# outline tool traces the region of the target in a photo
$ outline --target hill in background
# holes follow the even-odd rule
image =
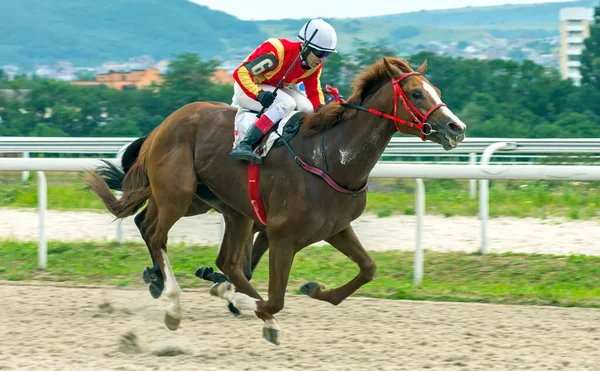
[[[204,59],[216,57],[222,60],[239,59],[268,37],[282,37],[293,38],[306,20],[244,21],[228,14],[183,0],[16,0],[0,2],[0,21],[3,31],[0,41],[0,65],[12,64],[28,69],[36,65],[67,61],[79,66],[95,66],[107,61],[124,61],[130,58],[146,55],[158,60],[183,52],[198,53]],[[558,36],[559,8],[577,6],[593,7],[598,5],[598,0],[582,0],[573,2],[515,5],[496,7],[472,7],[450,10],[426,11],[353,19],[329,19],[339,32],[339,50],[350,53],[355,49],[357,39],[371,43],[382,41],[402,53],[411,53],[417,46],[432,42],[442,43],[484,41],[491,38],[514,39],[525,36],[533,40]]]

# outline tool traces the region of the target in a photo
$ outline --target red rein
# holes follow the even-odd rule
[[[426,136],[434,132],[431,126],[427,121],[431,114],[441,107],[446,106],[444,103],[440,103],[431,108],[427,113],[423,114],[414,105],[403,90],[400,83],[409,76],[415,76],[421,74],[413,71],[405,74],[396,79],[392,79],[392,83],[394,91],[394,109],[393,116],[373,109],[362,106],[347,103],[339,97],[339,90],[328,85],[326,87],[326,91],[333,95],[335,101],[348,107],[360,110],[384,117],[393,121],[397,131],[402,134],[405,134],[400,131],[399,124],[404,125],[419,130],[421,139],[424,141]],[[398,98],[405,109],[410,115],[413,121],[404,120],[397,117]]]

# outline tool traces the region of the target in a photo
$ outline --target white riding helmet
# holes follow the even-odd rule
[[[315,36],[308,45],[313,48],[321,51],[330,52],[336,52],[337,39],[337,35],[333,27],[328,23],[322,19],[313,19],[306,23],[302,28],[298,34],[298,39],[306,44],[315,31],[318,30]]]

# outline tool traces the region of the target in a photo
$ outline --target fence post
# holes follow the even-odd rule
[[[22,182],[26,182],[29,178],[30,173],[28,172],[30,171],[23,171],[22,174]],[[30,156],[29,152],[23,152],[22,155],[23,158],[29,158]]]
[[[425,209],[425,191],[423,179],[416,178],[416,205],[415,209],[417,217],[416,244],[414,262],[414,285],[418,286],[422,284],[423,276],[424,259],[423,254],[423,231],[424,227],[423,225]]]
[[[477,182],[475,179],[471,179],[470,181],[469,179],[469,195],[470,199],[474,199],[476,195],[477,189]],[[477,157],[476,153],[471,152],[469,155],[469,164],[472,165],[476,165],[477,161]]]
[[[479,184],[480,184],[479,190],[480,194],[480,205],[481,233],[481,240],[480,253],[484,255],[487,254],[488,247],[487,244],[488,235],[487,230],[487,224],[489,213],[489,179],[481,179]],[[498,150],[515,150],[518,144],[514,142],[498,142],[492,144],[485,149],[481,157],[480,165],[489,165],[490,160],[494,152]]]
[[[47,269],[47,245],[45,223],[47,207],[47,183],[45,175],[43,171],[37,171],[38,197],[39,221],[39,235],[38,258],[38,267],[41,269]]]

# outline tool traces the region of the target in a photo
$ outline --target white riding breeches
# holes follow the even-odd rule
[[[296,85],[292,85],[278,89],[276,97],[273,103],[264,113],[275,123],[279,122],[280,120],[293,110],[304,112],[313,112],[314,110],[311,102]],[[232,101],[232,105],[236,107],[255,111],[259,111],[263,108],[259,102],[247,96],[236,81],[234,84],[234,93]],[[275,87],[264,84],[259,84],[258,87],[266,91],[274,91]]]

